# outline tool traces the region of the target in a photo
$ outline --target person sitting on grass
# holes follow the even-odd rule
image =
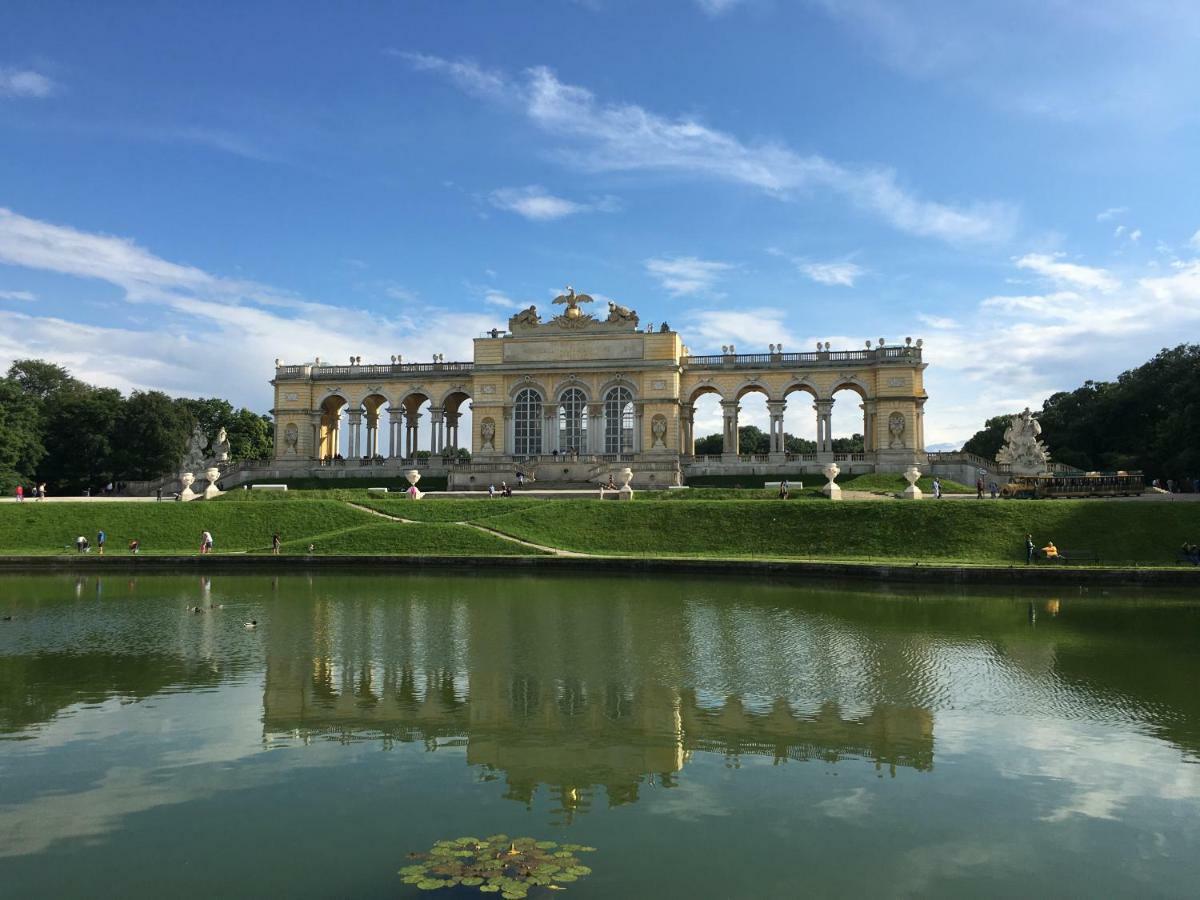
[[[1047,559],[1060,559],[1065,558],[1060,553],[1052,541],[1050,541],[1042,550],[1043,557]]]
[[[140,548],[140,541],[136,538],[129,541],[128,548],[129,552],[134,555],[138,555]]]
[[[75,542],[78,553],[84,553],[88,552],[90,548],[88,539],[85,536],[81,535],[77,537]]]
[[[778,494],[779,498],[785,500],[789,499],[789,486],[787,480],[781,480],[779,487]]]

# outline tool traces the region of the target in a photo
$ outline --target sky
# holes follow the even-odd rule
[[[543,307],[566,286],[637,309],[643,324],[669,322],[693,352],[764,352],[770,342],[790,350],[924,339],[927,445],[956,447],[993,415],[1040,404],[1050,393],[1118,375],[1165,347],[1196,340],[1200,298],[1200,4],[1189,2],[902,0],[544,0],[540,2],[60,3],[11,0],[0,9],[0,365],[22,357],[50,358],[96,384],[226,398],[266,412],[274,361],[471,358],[471,340],[531,302]],[[716,400],[698,410],[697,435],[721,430]],[[834,434],[861,430],[860,413],[835,406]],[[788,431],[812,437],[812,412],[788,410]],[[747,397],[742,421],[766,425],[765,403]]]

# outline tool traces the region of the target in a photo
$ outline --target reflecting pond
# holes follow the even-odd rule
[[[503,833],[593,846],[590,875],[564,887],[575,897],[952,896],[977,895],[1194,896],[1200,869],[1200,604],[1180,595],[1084,591],[1001,593],[843,588],[764,580],[394,574],[184,577],[38,576],[0,578],[0,661],[0,892],[6,897],[489,897],[464,888],[427,892],[400,880],[410,854],[455,836]]]

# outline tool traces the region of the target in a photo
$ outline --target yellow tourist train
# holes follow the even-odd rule
[[[1092,472],[1071,475],[1055,474],[1028,476],[1015,476],[1000,489],[1002,497],[1012,499],[1074,498],[1126,496],[1141,495],[1145,490],[1145,481],[1142,472],[1117,471],[1112,473]]]

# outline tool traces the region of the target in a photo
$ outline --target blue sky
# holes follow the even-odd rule
[[[961,442],[990,415],[1020,407],[1089,378],[1110,378],[1165,346],[1195,339],[1200,303],[1200,5],[1188,2],[692,0],[674,2],[77,4],[5,3],[0,25],[0,359],[32,355],[54,359],[97,383],[219,396],[267,410],[272,360],[470,356],[470,339],[528,303],[544,305],[566,284],[637,308],[643,322],[670,322],[693,350],[807,349],[818,339],[857,348],[867,339],[925,338],[929,444]],[[837,434],[858,429],[857,416],[834,413]],[[718,430],[716,407],[702,409],[699,431]],[[765,421],[765,407],[748,399],[744,418]],[[788,430],[811,434],[805,410]]]

